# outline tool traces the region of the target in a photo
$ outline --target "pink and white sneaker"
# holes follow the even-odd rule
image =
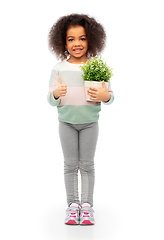
[[[81,207],[80,222],[81,225],[93,225],[95,224],[94,215],[94,211],[90,204],[88,203],[83,203]]]
[[[72,203],[68,209],[66,211],[67,216],[66,216],[65,220],[65,224],[72,225],[78,225],[80,223],[79,212],[80,209],[78,204],[76,203]]]

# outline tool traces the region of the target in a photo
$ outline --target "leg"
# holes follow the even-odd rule
[[[78,187],[78,174],[79,162],[78,143],[78,132],[76,129],[75,130],[71,124],[62,122],[59,122],[59,133],[63,152],[64,158],[64,174],[65,184],[67,196],[67,202],[69,207],[71,203],[75,202],[79,204]]]
[[[95,177],[94,162],[94,158],[97,141],[98,135],[98,124],[97,122],[85,125],[86,127],[81,130],[79,134],[79,141],[80,161],[80,165],[79,163],[80,169],[82,182],[81,203],[82,204],[86,202],[93,206],[93,194]]]

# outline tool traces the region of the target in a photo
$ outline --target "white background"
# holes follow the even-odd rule
[[[1,141],[0,162],[0,238],[4,240],[14,239],[49,240],[71,239],[108,240],[164,239],[164,186],[164,162],[163,144],[164,140],[163,87],[164,75],[163,71],[164,55],[164,44],[163,24],[164,20],[162,0],[151,1],[145,0],[132,1],[128,0],[94,1],[85,0],[81,1],[32,0],[26,1],[14,0],[0,1],[0,56],[1,60],[0,71],[0,109],[1,113],[0,134]],[[106,50],[102,53],[103,57],[113,69],[114,75],[111,81],[113,90],[115,94],[115,100],[111,106],[103,106],[100,118],[100,132],[95,161],[96,173],[96,180],[94,202],[96,225],[92,227],[73,227],[64,225],[66,201],[63,172],[63,159],[58,134],[57,110],[48,105],[47,96],[50,73],[57,60],[48,50],[47,36],[51,27],[59,17],[71,13],[84,13],[94,17],[104,25],[108,37]]]

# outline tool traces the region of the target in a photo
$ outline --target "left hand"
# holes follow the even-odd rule
[[[101,101],[108,102],[110,100],[111,96],[106,87],[106,85],[104,81],[102,82],[103,88],[101,89],[95,88],[93,87],[89,88],[88,92],[87,90],[88,95],[90,95],[90,99],[96,101]]]

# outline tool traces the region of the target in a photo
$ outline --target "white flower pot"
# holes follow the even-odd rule
[[[84,84],[86,96],[86,100],[89,101],[100,102],[102,101],[95,100],[91,100],[89,95],[87,94],[87,90],[91,87],[102,89],[103,87],[102,82],[94,81],[84,81]],[[108,87],[108,82],[105,82],[107,89]]]

